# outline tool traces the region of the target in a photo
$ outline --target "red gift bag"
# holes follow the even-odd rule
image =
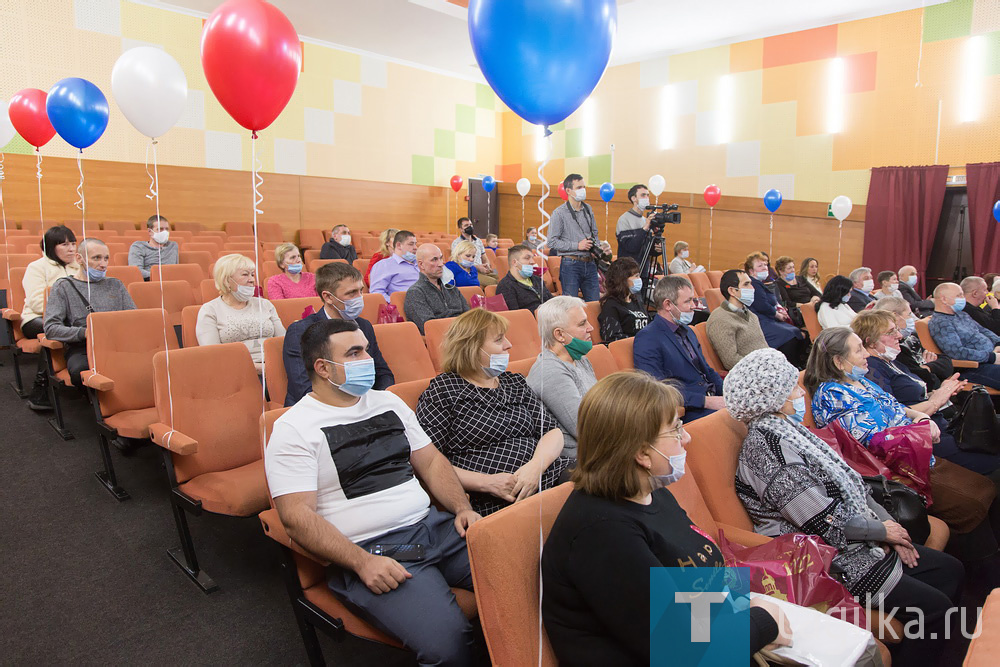
[[[381,304],[379,307],[377,323],[380,324],[388,324],[402,322],[403,318],[401,317],[395,304]]]
[[[483,308],[488,311],[494,312],[509,311],[508,307],[504,298],[501,294],[490,297],[486,297],[479,295],[473,295],[470,301],[471,308]]]
[[[829,569],[838,550],[828,545],[818,536],[799,533],[784,534],[760,546],[747,547],[728,541],[720,529],[717,542],[727,567],[746,568],[739,572],[740,582],[730,581],[730,588],[739,593],[750,591],[764,594],[817,610],[863,628],[867,628],[866,611],[853,597],[842,583],[829,574]]]
[[[834,421],[824,428],[809,428],[811,432],[822,440],[844,459],[853,470],[865,477],[872,477],[881,475],[890,480],[893,476],[892,471],[848,433],[838,422]]]

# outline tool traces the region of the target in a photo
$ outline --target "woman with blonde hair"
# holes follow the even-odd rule
[[[270,277],[267,282],[267,294],[269,299],[308,298],[316,295],[314,274],[303,271],[302,257],[298,248],[292,243],[281,243],[275,250],[275,256],[278,267],[283,272]]]
[[[479,272],[475,265],[477,250],[476,246],[472,242],[463,239],[453,246],[451,253],[451,259],[444,265],[453,273],[455,286],[459,287],[466,286],[480,287]]]
[[[650,603],[650,568],[704,567],[708,578],[725,564],[717,544],[696,526],[668,488],[685,475],[686,444],[691,440],[682,423],[683,398],[677,389],[641,372],[617,372],[602,379],[584,397],[579,410],[577,465],[572,478],[575,486],[556,519],[543,549],[541,564],[543,588],[542,616],[551,644],[560,663],[576,665],[644,665],[666,661],[667,655],[651,656],[651,645],[662,645],[661,638],[651,634]],[[766,598],[756,598],[746,611],[714,619],[711,628],[732,637],[736,633],[747,639],[745,661],[767,645],[790,645],[790,631],[785,623],[779,635],[778,607]],[[691,616],[689,605],[671,605],[655,628],[671,626],[675,615]],[[673,591],[659,591],[666,600],[674,601]]]
[[[377,263],[383,259],[390,257],[393,253],[393,240],[396,234],[400,230],[393,228],[388,228],[379,234],[379,250],[372,255],[368,267],[364,274],[364,281],[365,285],[370,287],[370,275],[373,268]]]
[[[563,435],[557,423],[530,389],[522,376],[507,370],[511,344],[506,337],[507,319],[481,308],[468,311],[454,320],[443,340],[442,373],[433,379],[418,401],[416,414],[421,427],[452,464],[476,511],[484,516],[555,485],[571,461],[561,456],[564,444]]]
[[[256,285],[256,272],[253,260],[241,254],[230,254],[222,257],[215,263],[213,277],[220,296],[202,305],[198,314],[196,326],[196,337],[200,346],[238,342],[245,343],[259,374],[263,368],[262,339],[285,335],[285,329],[273,305],[267,300],[254,296]]]

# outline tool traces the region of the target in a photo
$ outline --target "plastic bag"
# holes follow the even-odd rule
[[[402,322],[403,318],[401,317],[395,304],[381,304],[379,307],[377,324],[388,324]]]
[[[470,301],[471,308],[483,308],[488,311],[494,312],[509,311],[508,307],[504,298],[501,294],[490,297],[486,297],[479,295],[473,295]]]
[[[894,473],[890,479],[904,483],[925,497],[929,507],[933,504],[930,479],[930,463],[933,451],[930,426],[932,422],[927,421],[893,427],[877,433],[869,439],[868,449]]]

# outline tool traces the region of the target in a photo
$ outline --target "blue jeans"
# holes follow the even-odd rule
[[[981,384],[994,389],[1000,389],[1000,365],[981,363],[979,367],[975,369],[969,369],[961,371],[960,378],[967,380],[971,383]]]
[[[593,261],[580,261],[570,256],[562,256],[559,277],[563,295],[576,296],[582,290],[584,301],[599,301],[600,294],[597,267]]]

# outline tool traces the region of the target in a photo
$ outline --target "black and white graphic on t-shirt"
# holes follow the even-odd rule
[[[365,420],[348,424],[325,427],[323,429],[346,498],[351,499],[382,491],[404,483],[413,477],[410,456],[411,451],[402,421],[394,411],[388,411]]]

